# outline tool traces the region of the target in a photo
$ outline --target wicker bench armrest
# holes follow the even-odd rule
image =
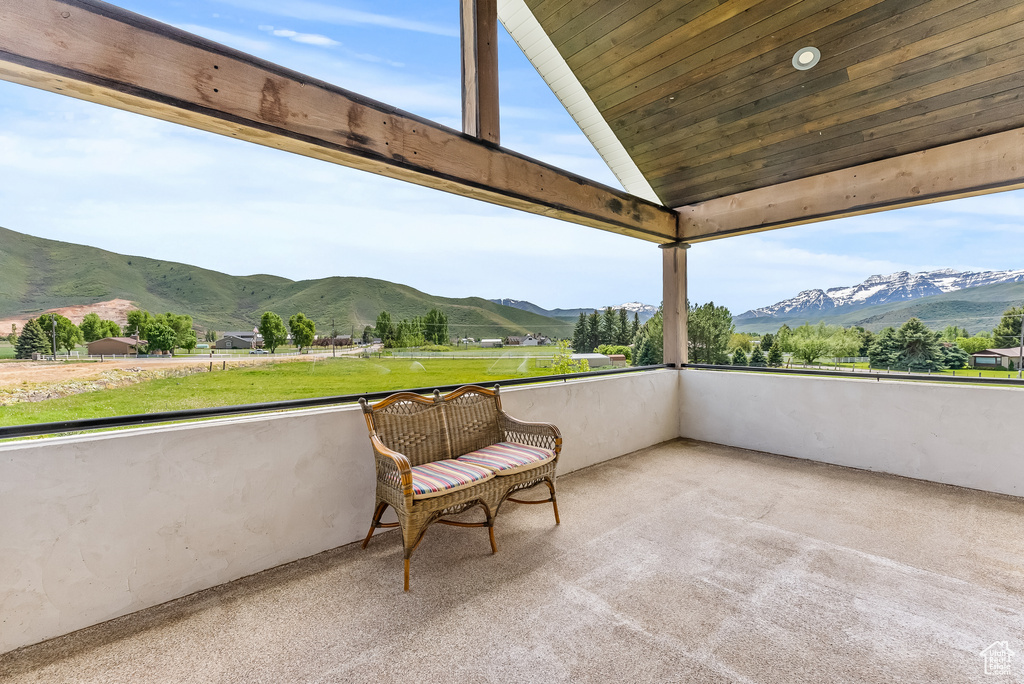
[[[520,421],[501,411],[498,417],[498,423],[502,436],[502,441],[510,441],[551,450],[557,455],[561,451],[562,439],[559,429],[552,424]]]
[[[378,481],[386,478],[385,482],[400,491],[406,500],[411,500],[413,494],[411,466],[407,457],[386,447],[376,434],[370,434],[370,440],[374,451],[377,464]]]

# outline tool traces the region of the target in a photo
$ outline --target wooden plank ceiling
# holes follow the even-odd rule
[[[668,207],[678,207],[873,162],[1024,126],[1024,3],[1005,0],[549,0],[526,0],[528,6],[659,197]],[[802,72],[791,65],[796,50],[810,45],[819,49],[822,58],[815,67]]]

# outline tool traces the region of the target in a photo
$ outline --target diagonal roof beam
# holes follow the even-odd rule
[[[1014,129],[977,138],[719,198],[679,208],[681,240],[695,242],[869,213],[1009,190],[1024,188],[1024,129]]]
[[[149,116],[505,206],[659,243],[676,241],[677,215],[667,208],[476,139],[430,121],[97,0],[22,0],[0,4],[0,75],[2,79]]]

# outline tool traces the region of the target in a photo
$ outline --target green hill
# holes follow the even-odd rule
[[[439,298],[404,285],[368,278],[342,277],[297,281],[270,275],[233,276],[185,264],[117,254],[100,249],[34,237],[0,228],[0,317],[36,314],[50,308],[96,303],[116,298],[127,299],[154,313],[169,311],[191,315],[199,330],[250,330],[264,311],[273,311],[285,319],[300,311],[316,321],[319,332],[327,331],[333,316],[339,332],[361,331],[365,325],[373,325],[380,310],[388,310],[395,320],[424,314],[434,307],[448,315],[450,334],[477,338],[496,337],[532,332],[560,338],[571,335],[573,324],[477,298]]]
[[[908,301],[890,303],[850,310],[840,309],[814,316],[790,317],[766,317],[734,320],[737,332],[774,332],[785,323],[792,328],[809,322],[815,324],[822,320],[831,325],[858,325],[875,332],[889,326],[898,327],[913,317],[917,317],[933,330],[940,330],[950,325],[964,327],[973,334],[983,330],[992,330],[999,322],[1003,312],[1013,306],[1020,306],[1024,299],[1024,282],[980,286]]]

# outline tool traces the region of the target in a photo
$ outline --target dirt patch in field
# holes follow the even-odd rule
[[[139,308],[132,301],[121,299],[112,300],[84,305],[76,305],[51,309],[30,315],[26,314],[0,319],[0,334],[9,334],[12,324],[17,325],[19,333],[30,318],[36,318],[40,315],[48,313],[55,313],[70,319],[75,325],[80,325],[85,315],[89,313],[97,313],[102,320],[111,320],[122,326],[127,325],[127,312]]]

